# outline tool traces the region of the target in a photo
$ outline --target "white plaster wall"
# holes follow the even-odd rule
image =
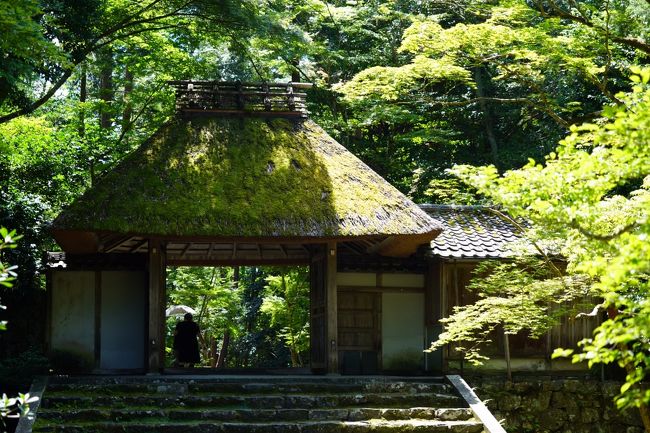
[[[51,302],[51,349],[69,352],[83,357],[92,364],[94,357],[95,325],[95,273],[88,271],[52,271]]]
[[[382,294],[382,369],[387,370],[406,370],[423,369],[424,351],[424,293],[403,293],[389,292]]]
[[[145,331],[145,297],[147,285],[147,281],[145,272],[121,271],[104,271],[101,275],[101,322],[100,333],[101,337],[100,368],[107,369],[136,369],[144,367]]]

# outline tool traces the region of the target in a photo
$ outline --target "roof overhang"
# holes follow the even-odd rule
[[[158,239],[164,244],[167,263],[171,265],[210,264],[272,264],[309,262],[312,256],[312,245],[335,241],[355,255],[375,255],[387,257],[404,258],[412,255],[423,245],[428,245],[441,231],[433,230],[423,234],[409,235],[341,237],[218,237],[178,236],[174,237],[150,235],[114,233],[105,232],[101,233],[67,230],[53,230],[55,239],[65,252],[73,254],[131,254],[148,253],[149,239]]]

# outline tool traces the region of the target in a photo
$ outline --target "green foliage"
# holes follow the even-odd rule
[[[215,354],[210,353],[210,345],[212,340],[228,332],[235,338],[239,336],[241,332],[237,320],[243,313],[241,301],[241,288],[233,278],[234,270],[230,268],[202,267],[177,267],[169,269],[167,276],[168,296],[168,304],[173,305],[186,305],[196,310],[197,314],[194,319],[201,331],[201,337],[199,341],[203,365],[210,365],[211,359]],[[171,339],[174,327],[181,318],[180,316],[171,316],[167,318],[168,326],[168,342],[167,346],[171,348]]]
[[[412,16],[410,25],[403,33],[400,47],[395,47],[398,56],[356,73],[353,78],[335,86],[342,93],[346,111],[345,127],[339,126],[341,138],[364,157],[384,176],[419,200],[431,198],[429,182],[445,180],[445,170],[455,163],[471,163],[478,166],[491,161],[501,170],[520,166],[529,157],[540,158],[551,150],[570,125],[597,115],[602,102],[617,101],[616,92],[627,87],[624,77],[627,67],[637,61],[633,40],[641,41],[646,31],[647,5],[608,2],[575,2],[575,10],[557,2],[498,1],[494,2],[444,2],[434,1],[420,6],[426,13]],[[647,44],[639,48],[647,55]]]
[[[6,418],[13,418],[26,415],[29,411],[29,404],[38,400],[38,397],[32,397],[28,394],[19,393],[18,397],[9,397],[3,393],[0,399],[0,422],[4,428]],[[15,243],[21,236],[16,235],[15,231],[9,231],[4,227],[0,227],[0,284],[6,287],[10,287],[15,278],[15,266],[9,266],[4,263],[4,250],[8,249],[15,248]],[[6,322],[0,321],[0,330],[6,330]],[[4,306],[0,305],[0,309],[4,309]]]
[[[650,340],[648,336],[648,318],[650,314],[650,221],[647,216],[650,205],[650,70],[635,68],[631,92],[616,95],[624,104],[604,107],[602,120],[573,127],[571,133],[541,165],[531,160],[526,167],[499,175],[494,167],[475,168],[459,166],[454,172],[472,184],[482,193],[504,206],[511,215],[526,218],[534,228],[530,234],[533,238],[561,245],[561,252],[568,262],[568,271],[574,275],[584,275],[593,280],[590,293],[604,300],[601,307],[608,311],[608,318],[595,332],[593,338],[582,341],[582,351],[573,356],[574,361],[588,361],[589,365],[616,363],[627,370],[626,382],[617,400],[620,407],[637,406],[650,403],[650,391],[638,384],[647,379],[650,368]]]
[[[198,311],[194,318],[201,330],[200,347],[203,365],[210,365],[214,354],[211,345],[216,344],[218,352],[228,351],[224,367],[239,368],[253,368],[297,366],[306,363],[305,351],[309,348],[309,287],[306,268],[261,268],[239,267],[236,274],[233,268],[189,267],[174,267],[167,271],[167,292],[170,305],[186,305]],[[171,354],[172,334],[179,317],[169,317],[167,322],[168,336],[167,346]],[[219,343],[223,344],[223,337],[227,332],[230,343],[225,349]]]
[[[4,227],[0,227],[0,285],[11,288],[16,277],[16,271],[17,267],[16,265],[10,266],[5,264],[3,250],[15,248],[16,246],[15,242],[21,237],[17,236],[15,230],[9,231]],[[0,330],[6,330],[6,321],[0,321]],[[0,305],[0,309],[4,309],[4,305]]]
[[[270,316],[270,325],[279,329],[278,335],[282,338],[289,349],[291,354],[292,367],[304,366],[303,354],[308,351],[310,342],[309,337],[309,281],[307,268],[300,268],[287,271],[280,269],[280,275],[272,275],[267,277],[266,293],[259,311]]]
[[[480,352],[494,335],[497,328],[506,334],[513,335],[524,332],[531,338],[539,338],[559,322],[559,318],[578,307],[575,302],[588,294],[588,285],[584,278],[559,276],[544,260],[529,256],[523,256],[512,262],[492,261],[481,262],[474,271],[474,277],[468,286],[479,298],[476,302],[466,305],[454,307],[454,313],[441,321],[445,326],[445,330],[431,346],[429,350],[436,350],[448,344],[455,344],[455,349],[463,354],[465,359],[476,365],[481,365],[483,360],[489,359]]]

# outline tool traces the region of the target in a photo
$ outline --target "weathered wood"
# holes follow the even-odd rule
[[[43,394],[47,386],[49,379],[47,376],[38,376],[34,378],[29,391],[29,397],[37,397],[37,400],[29,404],[30,411],[25,415],[20,417],[15,432],[18,433],[31,433],[33,429],[33,426],[36,420],[38,410],[42,401]]]
[[[377,254],[389,257],[407,257],[415,253],[420,246],[428,244],[433,239],[442,231],[440,230],[433,230],[425,233],[412,234],[396,236],[390,236],[379,243],[371,246],[367,250],[367,254]]]
[[[424,289],[423,288],[411,287],[407,288],[399,287],[384,287],[362,286],[354,286],[343,285],[337,286],[339,292],[351,291],[364,292],[389,293],[423,293]]]
[[[164,319],[165,303],[165,280],[164,275],[165,271],[164,256],[162,249],[162,244],[160,240],[155,238],[149,240],[149,312],[148,335],[148,373],[159,373],[164,366],[165,333],[164,330],[165,323]]]
[[[381,294],[377,292],[355,291],[338,291],[338,352],[347,350],[356,351],[366,351],[379,352],[381,341]]]
[[[328,347],[328,365],[327,369],[328,373],[333,374],[338,373],[338,317],[337,284],[336,280],[337,276],[337,242],[328,242],[326,254],[326,281],[327,303],[327,325]]]
[[[95,285],[94,289],[95,293],[95,303],[94,307],[95,311],[94,336],[94,358],[95,368],[99,368],[101,359],[101,313],[102,291],[102,272],[98,270],[95,273]]]
[[[278,116],[294,116],[307,117],[306,94],[302,92],[296,92],[295,89],[305,89],[312,86],[301,83],[251,83],[204,81],[170,81],[176,92],[176,107],[178,111],[186,113],[239,114],[260,114]]]
[[[468,404],[475,417],[484,425],[484,433],[506,433],[505,430],[488,409],[462,378],[460,375],[449,375],[445,377],[456,389]]]
[[[192,258],[182,259],[171,258],[166,262],[170,266],[236,266],[234,265],[247,266],[274,265],[297,266],[309,265],[310,261],[309,258],[305,257],[306,258],[297,258],[257,259],[212,259],[206,258],[190,259]]]
[[[327,298],[325,282],[325,267],[326,260],[325,255],[324,246],[319,246],[314,249],[313,254],[316,258],[310,261],[310,363],[312,371],[318,373],[326,371],[327,365],[327,336],[326,313],[326,304]]]
[[[425,322],[427,339],[426,344],[428,345],[434,341],[437,340],[442,331],[442,324],[439,322],[442,317],[442,292],[441,288],[442,280],[441,266],[440,261],[428,261],[427,271],[425,275]],[[439,349],[434,352],[428,353],[425,356],[427,371],[442,371],[443,367],[443,350]]]

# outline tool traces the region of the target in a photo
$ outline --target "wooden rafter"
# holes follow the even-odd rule
[[[148,243],[148,239],[143,239],[134,246],[129,250],[129,253],[133,253],[137,252],[137,251]]]
[[[112,252],[121,246],[123,243],[128,242],[134,238],[134,236],[124,236],[119,238],[115,241],[109,244],[104,247],[104,252],[108,253]]]
[[[192,243],[187,243],[187,244],[183,250],[182,251],[180,255],[181,258],[183,258],[185,257],[187,252],[190,248],[192,245]]]

